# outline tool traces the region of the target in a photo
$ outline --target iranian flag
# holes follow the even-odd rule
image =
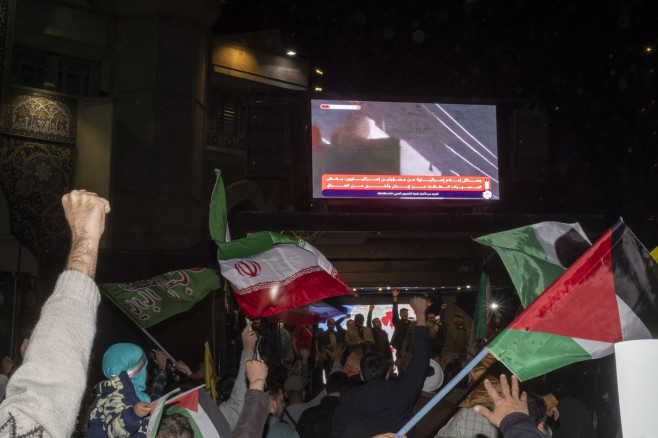
[[[649,339],[658,333],[658,264],[625,224],[620,220],[534,301],[503,331],[488,345],[488,349],[521,380],[527,380],[575,362],[602,357],[614,352],[614,343],[638,339]]]
[[[203,385],[173,397],[171,397],[173,392],[155,401],[152,405],[152,411],[147,429],[147,438],[155,438],[157,433],[158,428],[163,415],[180,414],[186,416],[194,432],[194,438],[220,438],[220,431],[227,432],[230,428],[226,420],[223,416],[217,405],[206,391],[204,390]]]
[[[213,269],[201,268],[188,269],[173,271],[148,279],[139,281],[122,283],[107,283],[99,284],[100,291],[142,329],[148,328],[174,315],[188,310],[205,297],[209,292],[220,288],[221,280],[217,272]]]
[[[554,281],[581,255],[592,245],[578,223],[570,224],[555,222],[543,222],[541,223],[483,236],[475,239],[479,243],[492,247],[500,256],[509,273],[523,306],[526,307],[546,289]]]
[[[222,274],[231,284],[237,301],[247,318],[266,317],[286,313],[291,317],[284,321],[296,324],[317,323],[329,317],[334,317],[345,313],[340,310],[325,306],[317,305],[329,312],[320,314],[292,311],[303,306],[311,305],[307,308],[312,311],[312,303],[331,297],[352,294],[346,283],[325,256],[310,244],[299,238],[272,232],[258,232],[233,241],[228,238],[227,211],[224,186],[220,172],[217,170],[217,180],[212,196],[210,208],[210,233],[218,247],[218,260]]]

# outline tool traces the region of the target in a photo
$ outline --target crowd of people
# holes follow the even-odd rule
[[[212,423],[221,438],[394,437],[444,384],[444,377],[473,357],[483,345],[475,343],[461,313],[455,311],[453,321],[445,323],[445,304],[438,315],[430,312],[427,298],[411,297],[409,305],[416,315],[412,319],[407,308],[398,309],[398,291],[392,293],[394,333],[390,340],[379,318],[373,318],[373,305],[366,316],[359,314],[328,320],[326,331],[312,325],[300,325],[289,331],[285,325],[276,325],[276,348],[257,342],[266,328],[260,319],[247,324],[241,334],[242,349],[237,376],[216,405]],[[148,355],[139,345],[117,342],[103,354],[102,367],[106,379],[94,386],[93,397],[83,402],[87,386],[87,369],[96,328],[96,314],[100,296],[94,278],[99,243],[110,203],[95,194],[81,190],[64,195],[62,202],[72,236],[68,261],[43,309],[39,320],[24,348],[22,364],[18,367],[7,357],[2,362],[0,380],[0,435],[14,438],[71,437],[75,430],[93,438],[146,438],[155,400],[175,389],[183,391],[200,386],[202,372],[194,372],[183,361],[171,362],[161,350]],[[432,437],[533,437],[551,436],[549,418],[570,417],[570,410],[557,410],[558,401],[549,392],[521,391],[516,377],[496,372],[495,358],[489,357],[472,374],[460,405],[448,401],[439,403],[406,434],[417,438]],[[166,409],[154,433],[158,438],[198,438],[199,430],[192,417]],[[595,437],[592,422],[583,417],[577,423],[579,437]],[[564,431],[553,436],[573,436]]]

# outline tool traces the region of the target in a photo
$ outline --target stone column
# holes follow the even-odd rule
[[[113,96],[115,103],[111,182],[112,217],[110,226],[111,238],[109,244],[116,248],[150,250],[188,248],[208,233],[207,222],[208,194],[201,193],[204,107],[209,47],[210,27],[220,13],[219,2],[209,0],[167,1],[98,0],[89,2],[110,13],[116,18]]]

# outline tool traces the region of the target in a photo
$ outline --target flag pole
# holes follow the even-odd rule
[[[176,362],[173,356],[165,350],[155,338],[143,328],[141,328],[142,332],[147,335],[150,339],[158,348],[160,350],[166,354],[172,361],[172,362]]]
[[[401,438],[415,426],[417,422],[421,419],[441,400],[489,353],[489,350],[485,347],[448,383],[414,416],[396,433],[395,438]]]

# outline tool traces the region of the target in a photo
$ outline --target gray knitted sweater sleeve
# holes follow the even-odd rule
[[[94,280],[79,272],[70,270],[60,274],[55,289],[42,308],[41,316],[32,334],[23,362],[10,379],[7,387],[5,400],[0,405],[0,437],[23,437],[68,438],[73,431],[77,414],[86,385],[88,364],[96,327],[96,318],[100,295]]]

